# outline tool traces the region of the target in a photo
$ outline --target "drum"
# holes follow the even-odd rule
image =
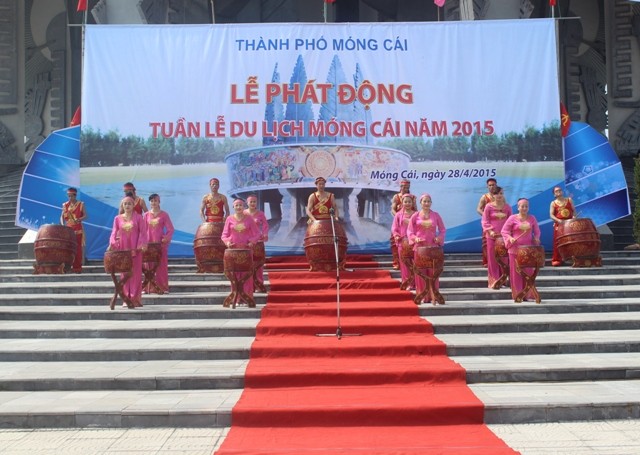
[[[416,246],[414,253],[414,266],[419,269],[435,269],[442,268],[444,263],[444,255],[443,248],[439,246]]]
[[[336,259],[334,242],[333,238],[332,221],[328,219],[326,220],[318,220],[308,224],[304,242],[305,253],[310,266],[310,271],[328,271],[336,269]],[[338,262],[340,268],[344,268],[348,242],[343,226],[340,222],[334,221],[333,224],[338,242]]]
[[[194,240],[194,252],[196,263],[198,268],[197,273],[203,273],[207,272],[214,273],[222,273],[224,269],[223,266],[224,252],[226,248],[221,239],[221,235],[224,227],[224,222],[205,222],[200,225],[196,232]]]
[[[147,244],[147,248],[143,253],[143,263],[159,263],[161,259],[162,255],[162,243],[158,242],[151,242]]]
[[[254,267],[258,268],[263,266],[265,264],[266,258],[265,246],[264,242],[257,242],[253,247],[252,252]]]
[[[223,261],[224,265],[224,272],[251,272],[253,263],[252,256],[252,249],[229,248],[224,251]]]
[[[497,237],[494,239],[494,243],[495,255],[498,257],[508,257],[508,251],[505,245],[504,240],[502,237]]]
[[[521,268],[540,268],[544,266],[545,260],[545,254],[543,246],[529,245],[527,246],[519,246],[516,251],[516,264]]]
[[[410,245],[409,241],[405,236],[401,241],[402,258],[406,260],[407,259],[413,259],[414,255],[414,253],[412,245]]]
[[[64,273],[65,267],[70,267],[73,263],[76,254],[77,246],[76,234],[74,230],[67,226],[52,224],[49,224],[40,226],[34,244],[34,254],[36,261],[34,274],[46,273],[59,274]]]
[[[110,250],[105,252],[104,257],[104,263],[105,271],[110,274],[123,273],[130,273],[133,267],[133,261],[131,253],[131,250]]]
[[[587,218],[575,218],[558,223],[556,235],[558,251],[564,262],[572,259],[574,263],[573,267],[582,267],[601,266],[600,245],[601,243],[599,235],[595,226],[591,219]]]

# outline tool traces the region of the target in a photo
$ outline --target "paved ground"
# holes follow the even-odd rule
[[[0,454],[5,455],[68,455],[72,454],[91,455],[210,455],[222,441],[228,429],[171,428],[167,429],[106,429],[14,430],[0,429]],[[615,420],[603,422],[579,422],[509,425],[491,425],[492,430],[513,448],[526,455],[640,455],[640,420]]]

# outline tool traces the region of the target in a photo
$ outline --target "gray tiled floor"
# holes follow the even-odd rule
[[[215,429],[172,428],[168,429],[72,429],[50,430],[0,430],[0,452],[4,455],[66,455],[71,454],[94,455],[114,455],[118,454],[145,455],[211,455],[221,442],[229,429]],[[506,425],[491,425],[490,428],[510,446],[524,455],[635,455],[640,454],[640,420],[617,420],[602,422],[582,422]]]

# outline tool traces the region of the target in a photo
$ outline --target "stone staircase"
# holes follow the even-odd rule
[[[15,226],[17,202],[20,184],[22,178],[23,168],[22,168],[0,177],[0,260],[5,259],[13,259],[18,258],[18,244],[26,230]]]
[[[197,275],[193,263],[185,259],[170,262],[171,294],[143,297],[143,309],[110,311],[107,305],[114,287],[99,263],[88,264],[81,275],[32,275],[32,261],[1,260],[0,271],[0,428],[108,427],[227,427],[231,421],[231,410],[242,392],[244,372],[265,296],[257,294],[258,309],[223,309],[221,303],[230,290],[222,275]],[[447,343],[450,355],[467,369],[468,383],[486,405],[486,423],[513,423],[640,418],[640,261],[636,252],[606,252],[602,269],[543,268],[537,282],[544,302],[514,304],[508,290],[490,291],[478,255],[448,255],[440,287],[448,305],[420,307],[420,314],[434,324],[437,336]],[[379,262],[389,268],[389,258],[381,257]]]

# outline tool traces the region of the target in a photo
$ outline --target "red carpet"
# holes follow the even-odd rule
[[[295,271],[269,272],[270,291],[257,332],[246,374],[245,389],[232,414],[232,428],[217,454],[321,454],[387,455],[396,454],[477,454],[493,455],[518,453],[508,447],[483,424],[483,405],[466,385],[464,369],[447,357],[445,345],[434,336],[431,325],[419,317],[409,292],[399,290],[399,282],[391,278],[388,271],[371,269],[340,273],[341,328],[344,336],[340,339],[335,336],[337,325],[335,272],[324,273]]]

